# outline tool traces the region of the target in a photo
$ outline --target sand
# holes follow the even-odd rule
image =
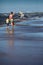
[[[42,27],[38,28],[40,27],[31,26],[27,25],[29,26],[21,25],[19,24],[18,26],[17,24],[12,28],[10,25],[9,28],[6,28],[6,26],[0,27],[0,65],[43,65],[43,28]]]

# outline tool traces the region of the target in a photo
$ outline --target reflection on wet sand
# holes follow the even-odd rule
[[[7,28],[7,32],[10,36],[11,33],[13,36],[14,32],[14,27],[12,27],[11,31],[10,28]]]
[[[14,48],[14,27],[12,27],[10,31],[10,28],[7,28],[7,33],[9,36],[9,40],[7,41],[8,43],[8,50],[9,60],[13,59],[12,55],[13,56],[14,56],[14,52],[13,54]]]
[[[14,27],[12,27],[11,31],[10,28],[7,28],[7,32],[9,36],[9,38],[8,42],[11,47],[14,43]]]

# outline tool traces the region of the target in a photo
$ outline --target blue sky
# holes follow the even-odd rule
[[[11,11],[16,12],[20,11],[27,12],[32,12],[43,11],[43,0],[0,0],[0,14],[2,12],[6,13]]]

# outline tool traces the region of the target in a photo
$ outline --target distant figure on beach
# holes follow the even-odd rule
[[[9,17],[7,17],[6,22],[8,28],[9,25]]]
[[[9,16],[9,19],[12,26],[14,26],[14,15],[12,11]]]

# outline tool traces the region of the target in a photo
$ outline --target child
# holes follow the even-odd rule
[[[6,20],[7,28],[9,25],[9,18],[7,18]]]

